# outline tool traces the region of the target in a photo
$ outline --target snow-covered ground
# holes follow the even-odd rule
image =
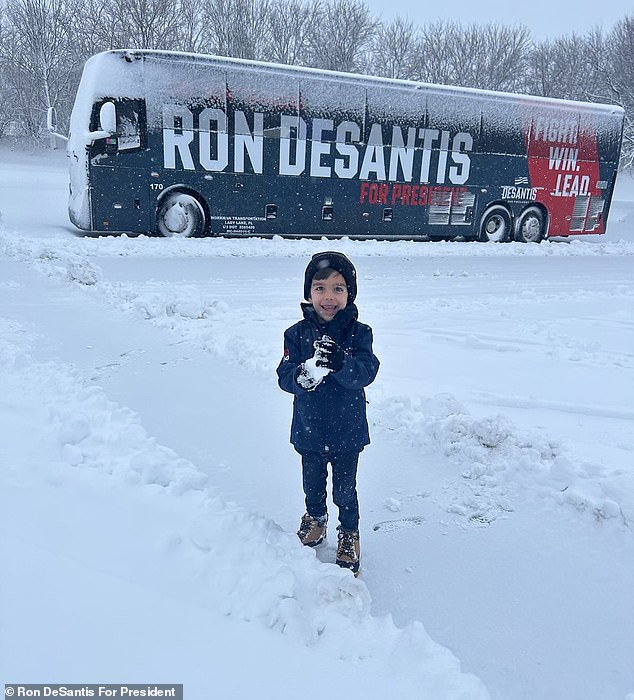
[[[0,683],[182,683],[189,700],[298,697],[450,700],[634,700],[634,180],[621,177],[606,236],[529,245],[507,244],[120,238],[83,238],[66,220],[67,166],[61,153],[30,154],[0,148],[0,510],[1,516]],[[333,541],[316,553],[301,547],[294,533],[303,509],[298,457],[288,443],[291,399],[275,386],[283,330],[298,318],[303,271],[311,253],[332,247],[348,254],[358,267],[360,319],[372,325],[382,370],[368,393],[373,444],[362,454],[360,468],[362,575],[359,581],[333,565]]]

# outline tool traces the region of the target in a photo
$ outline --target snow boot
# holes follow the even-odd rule
[[[359,575],[360,554],[359,531],[346,531],[340,530],[338,534],[338,544],[336,558],[336,563],[339,567],[350,569],[353,573],[355,577]]]
[[[315,518],[306,513],[302,518],[297,534],[302,544],[306,546],[313,547],[317,546],[323,542],[326,536],[327,515],[320,518]]]

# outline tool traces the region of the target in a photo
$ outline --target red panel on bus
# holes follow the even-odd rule
[[[600,178],[596,132],[594,125],[580,123],[578,118],[533,119],[527,137],[527,152],[531,187],[537,188],[536,201],[542,203],[548,209],[550,220],[550,230],[564,233],[605,233],[605,218],[600,215],[595,228],[587,217],[592,197],[601,200],[604,196],[603,190],[598,187]],[[579,196],[583,198],[574,208]]]

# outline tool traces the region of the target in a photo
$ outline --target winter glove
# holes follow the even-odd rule
[[[307,391],[312,391],[320,384],[323,379],[331,370],[318,364],[320,355],[317,351],[314,356],[303,363],[299,366],[299,371],[296,380],[299,385]]]
[[[342,368],[344,359],[344,353],[341,347],[333,340],[327,336],[323,336],[322,338],[314,343],[316,352],[315,354],[317,367],[322,367],[334,372],[338,371]]]

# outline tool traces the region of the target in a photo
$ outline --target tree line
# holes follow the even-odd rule
[[[55,109],[59,130],[66,131],[76,89],[85,60],[94,53],[113,48],[146,48],[204,53],[452,85],[577,100],[620,104],[626,111],[622,166],[634,165],[634,16],[621,19],[611,30],[593,29],[582,35],[574,33],[537,42],[525,25],[467,25],[444,20],[421,25],[400,17],[387,21],[375,17],[363,0],[0,0],[0,135],[17,134],[40,140],[45,133],[47,108]]]

